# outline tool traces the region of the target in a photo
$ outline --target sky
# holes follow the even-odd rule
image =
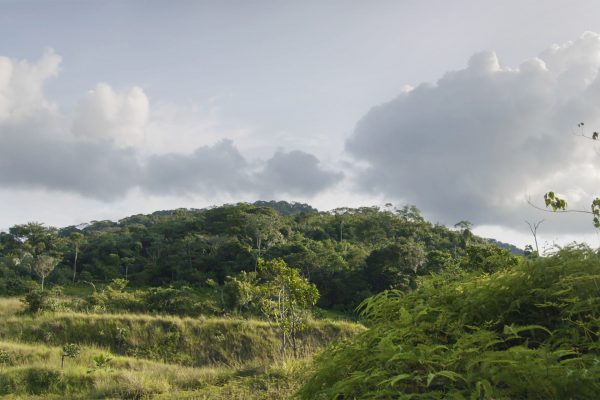
[[[415,204],[429,220],[451,226],[464,219],[474,223],[476,233],[522,246],[533,242],[526,223],[544,220],[538,231],[544,247],[577,239],[600,247],[600,237],[587,214],[557,215],[538,210],[528,203],[543,207],[543,194],[551,189],[565,196],[571,209],[588,209],[600,186],[600,147],[584,136],[600,129],[600,4],[596,1],[485,1],[189,1],[0,1],[0,229],[32,220],[62,226],[181,207],[195,208],[260,199],[307,202],[322,210],[346,206]]]

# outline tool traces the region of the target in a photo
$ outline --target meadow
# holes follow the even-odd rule
[[[302,336],[302,356],[296,359],[281,354],[277,330],[264,321],[253,319],[217,317],[185,318],[163,315],[116,313],[99,314],[61,311],[57,312],[44,312],[34,315],[24,313],[23,303],[17,298],[0,298],[0,317],[3,322],[0,326],[0,395],[8,399],[43,398],[98,399],[102,398],[137,399],[151,398],[168,399],[279,399],[291,397],[298,389],[311,363],[311,356],[333,339],[349,337],[362,330],[362,326],[350,322],[327,320],[311,320]],[[81,350],[75,358],[65,357],[64,367],[60,367],[64,344],[76,343]]]

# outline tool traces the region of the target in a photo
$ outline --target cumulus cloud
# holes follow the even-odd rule
[[[17,60],[6,57],[0,57],[0,122],[15,121],[21,121],[41,113],[46,114],[55,112],[55,106],[43,96],[43,84],[48,78],[56,76],[59,72],[61,57],[54,53],[53,49],[46,49],[40,59],[33,63],[23,60]]]
[[[600,35],[588,32],[575,41],[554,46],[514,68],[502,65],[494,52],[484,52],[473,55],[464,69],[447,73],[433,85],[425,83],[405,90],[394,100],[371,109],[358,123],[352,136],[347,140],[346,149],[355,159],[369,163],[358,179],[357,184],[362,190],[376,192],[417,205],[441,222],[452,223],[465,218],[479,224],[497,224],[518,226],[532,210],[526,203],[526,196],[538,201],[545,191],[552,189],[568,195],[574,206],[589,206],[589,201],[599,186],[600,176],[596,171],[600,159],[591,142],[573,134],[578,122],[583,121],[592,129],[600,130]]]
[[[0,184],[1,188],[37,189],[75,193],[90,198],[107,201],[123,198],[133,190],[154,195],[198,195],[213,196],[217,194],[238,195],[252,193],[301,193],[311,195],[323,190],[338,179],[338,175],[321,169],[315,156],[303,152],[278,153],[266,162],[249,162],[230,140],[221,140],[213,145],[199,145],[202,139],[190,140],[191,128],[183,126],[187,133],[178,137],[178,128],[182,128],[180,117],[170,122],[165,116],[181,116],[183,112],[165,112],[164,106],[158,117],[152,119],[149,99],[141,88],[135,87],[120,91],[114,90],[109,84],[101,83],[84,95],[76,107],[73,116],[62,115],[54,104],[45,97],[43,87],[46,80],[59,74],[61,58],[51,50],[47,50],[39,60],[33,63],[0,57]],[[214,119],[209,112],[210,119],[199,131],[204,132],[214,126]],[[178,143],[172,146],[164,145],[164,137]],[[194,113],[194,108],[184,108],[183,115]],[[147,141],[148,126],[154,137]],[[311,176],[302,177],[302,169]]]
[[[88,92],[78,105],[73,121],[72,130],[74,134],[88,137],[114,141],[120,147],[134,146],[142,144],[144,139],[144,131],[149,117],[149,101],[142,88],[136,87],[117,93],[110,85],[100,82],[94,89]]]

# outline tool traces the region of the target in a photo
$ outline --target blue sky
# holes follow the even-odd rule
[[[170,2],[114,1],[98,2],[0,1],[0,97],[0,154],[5,173],[0,175],[0,228],[31,219],[61,225],[176,207],[200,207],[214,204],[270,198],[305,201],[324,209],[345,206],[415,203],[432,219],[450,225],[465,218],[474,221],[480,232],[522,245],[528,241],[524,220],[546,219],[547,241],[583,238],[598,240],[585,219],[550,217],[526,207],[525,196],[539,197],[547,187],[570,195],[571,204],[584,206],[595,195],[594,148],[565,138],[579,119],[596,125],[594,84],[600,60],[600,38],[585,31],[599,32],[600,5],[593,1],[422,1],[226,1]],[[431,131],[447,128],[445,136],[434,136]],[[518,150],[531,145],[530,153]]]

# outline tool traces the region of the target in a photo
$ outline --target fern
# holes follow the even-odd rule
[[[455,279],[443,279],[435,275],[422,279],[417,290],[407,293],[395,291],[384,292],[364,301],[359,308],[370,328],[348,342],[332,347],[317,358],[315,371],[299,394],[301,399],[475,399],[540,399],[559,398],[596,399],[600,389],[600,258],[591,250],[584,248],[565,248],[550,257],[523,262],[513,268],[483,275],[463,273]]]

